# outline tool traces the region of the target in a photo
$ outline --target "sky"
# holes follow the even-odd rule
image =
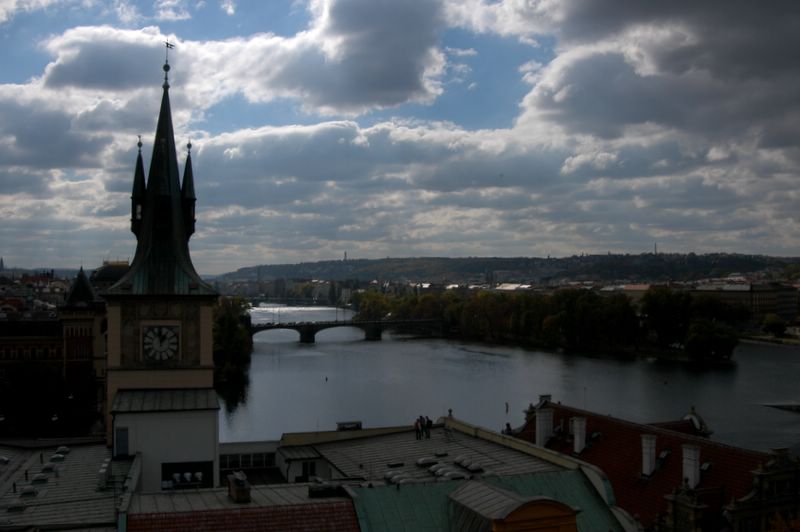
[[[149,164],[161,94],[166,39],[176,47],[170,51],[170,95],[181,166],[190,140],[197,197],[197,230],[190,243],[193,261],[201,274],[217,274],[252,265],[350,258],[449,256],[564,256],[586,253],[676,252],[727,252],[799,256],[800,245],[800,2],[735,0],[649,2],[638,0],[154,0],[0,0],[0,253],[7,267],[97,267],[105,260],[129,260],[137,242],[130,230],[130,196],[139,134],[146,168]]]

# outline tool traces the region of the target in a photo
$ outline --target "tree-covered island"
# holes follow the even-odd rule
[[[358,293],[353,299],[357,319],[372,320],[390,316],[394,319],[434,319],[442,321],[442,329],[447,336],[470,341],[511,344],[540,348],[628,357],[645,356],[702,362],[728,361],[738,342],[737,330],[749,321],[750,313],[745,307],[728,305],[713,295],[698,294],[662,287],[653,287],[648,290],[636,305],[623,293],[600,294],[588,289],[562,289],[549,294],[525,293],[503,293],[485,290],[458,293],[453,291],[397,296],[369,290]]]

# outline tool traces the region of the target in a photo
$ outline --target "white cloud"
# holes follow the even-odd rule
[[[64,3],[64,0],[0,0],[0,24],[7,22],[19,12],[30,12],[47,8],[48,6],[61,3]]]
[[[220,4],[220,8],[229,16],[233,16],[236,11],[236,6],[234,0],[221,0]]]
[[[154,9],[155,13],[154,18],[160,21],[173,21],[186,20],[191,18],[186,0],[154,0]]]
[[[135,5],[130,4],[127,0],[116,0],[114,3],[113,8],[120,22],[127,25],[135,24],[141,20],[142,16]]]

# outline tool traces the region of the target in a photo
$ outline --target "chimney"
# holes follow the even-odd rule
[[[538,406],[541,406],[540,407],[544,405],[544,403],[549,402],[553,399],[551,394],[540,394],[539,397],[539,401]]]
[[[642,450],[642,475],[649,476],[655,471],[656,461],[656,436],[649,434],[641,434]]]
[[[551,409],[543,409],[541,408],[536,410],[536,445],[544,447],[552,435],[553,429],[553,423],[554,411]]]
[[[573,443],[574,441],[573,449],[575,454],[580,454],[585,447],[586,439],[586,429],[587,419],[584,417],[574,417],[571,421],[573,432]]]
[[[700,449],[698,446],[684,444],[686,445],[682,445],[683,457],[682,475],[686,483],[688,488],[693,489],[699,484],[700,478]]]
[[[250,485],[245,475],[242,471],[240,471],[227,475],[228,485],[228,495],[231,500],[236,503],[248,503],[251,501],[250,494]]]

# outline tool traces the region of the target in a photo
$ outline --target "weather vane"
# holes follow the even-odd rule
[[[168,62],[168,54],[169,50],[174,48],[176,46],[167,40],[166,42],[165,40],[165,62],[169,63]]]
[[[169,86],[168,81],[168,73],[170,69],[168,62],[168,56],[169,50],[175,48],[175,45],[170,43],[168,39],[165,42],[165,63],[163,67],[164,73],[164,84],[163,86],[166,90]]]

